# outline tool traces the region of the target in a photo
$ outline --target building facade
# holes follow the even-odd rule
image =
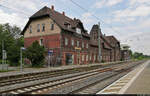
[[[113,36],[105,36],[106,40],[110,43],[108,44],[111,44],[112,48],[112,61],[120,61],[121,59],[121,53],[120,42]]]
[[[123,61],[132,59],[131,58],[130,47],[128,45],[124,44],[122,44],[121,47],[121,60]]]
[[[65,15],[65,12],[60,13],[56,11],[55,10],[53,5],[51,8],[49,8],[45,6],[37,12],[30,17],[28,22],[24,28],[22,32],[22,35],[24,35],[24,45],[26,48],[30,46],[33,42],[38,41],[40,45],[45,47],[47,51],[46,60],[52,65],[62,65],[79,64],[83,64],[94,63],[98,62],[98,25],[94,25],[91,30],[90,35],[84,27],[82,22],[78,19],[74,18],[75,19],[70,18]],[[107,39],[101,32],[101,36],[100,38],[101,44],[102,62],[109,62],[114,61],[113,57],[117,56],[121,56],[119,55],[112,55],[113,53],[113,47]],[[49,57],[48,53],[50,52],[52,53]],[[50,56],[50,61],[49,59]]]
[[[108,42],[103,34],[102,33],[100,28],[100,39],[101,53],[101,61],[104,62],[111,62],[112,60],[112,55],[111,57],[112,52],[110,51],[112,51],[112,47]],[[97,50],[96,53],[97,51],[97,56],[98,58],[98,34],[99,26],[97,25],[93,25],[93,26],[90,32],[91,39],[90,40],[91,44],[90,42],[91,49],[92,49],[95,50],[93,49]]]

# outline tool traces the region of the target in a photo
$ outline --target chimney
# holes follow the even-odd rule
[[[51,9],[54,10],[54,5],[53,6],[52,4]]]
[[[65,16],[65,12],[63,10],[62,14]]]

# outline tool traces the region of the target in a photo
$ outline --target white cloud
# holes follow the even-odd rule
[[[129,4],[131,5],[140,4],[150,4],[150,0],[129,0]]]
[[[150,10],[150,6],[145,5],[141,5],[136,8],[134,9],[129,9],[121,10],[114,12],[114,13],[117,18],[124,17],[131,17],[142,16],[146,16],[150,15],[150,11],[148,10]]]
[[[27,19],[21,17],[15,13],[13,13],[9,14],[4,12],[5,11],[0,10],[0,22],[1,24],[10,23],[12,25],[16,25],[22,28],[23,28],[25,24],[27,21]]]
[[[124,0],[108,0],[106,4],[108,6],[112,6],[120,3]]]
[[[82,18],[81,18],[83,22],[83,23],[88,24],[94,22],[94,19],[92,18],[92,14],[87,12],[88,13],[83,13],[82,16]]]
[[[124,0],[101,0],[97,2],[93,5],[97,8],[108,7],[116,5],[122,2]]]
[[[105,6],[104,5],[106,2],[106,0],[102,0],[99,2],[97,2],[93,5],[97,8],[101,8]]]

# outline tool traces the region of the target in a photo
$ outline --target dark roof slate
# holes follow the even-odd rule
[[[121,43],[113,36],[105,36],[106,39],[114,48],[116,43]]]
[[[82,22],[78,19],[72,19],[56,11],[51,9],[46,6],[44,7],[37,12],[31,16],[27,24],[23,30],[22,33],[23,35],[27,27],[30,23],[32,19],[34,19],[45,16],[48,16],[54,20],[54,22],[56,22],[62,29],[67,30],[71,32],[73,32],[77,31],[73,28],[77,27],[78,24],[81,24],[83,26]],[[67,28],[65,25],[66,23],[71,25],[71,28]],[[83,35],[90,37],[88,33],[86,32],[85,31]],[[85,30],[84,27],[83,28],[82,26],[83,30]]]

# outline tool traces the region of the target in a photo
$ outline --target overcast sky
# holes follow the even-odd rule
[[[150,55],[150,25],[150,0],[72,0],[75,2],[79,4],[88,10],[88,12],[86,12],[81,9],[68,0],[0,0],[0,4],[3,5],[3,6],[0,6],[0,24],[9,23],[12,25],[16,25],[22,28],[23,29],[28,20],[29,17],[33,14],[40,9],[45,6],[51,7],[51,5],[54,5],[56,10],[60,12],[65,11],[66,15],[72,18],[78,18],[83,22],[85,27],[88,31],[89,32],[93,24],[97,24],[100,20],[101,24],[101,28],[103,33],[107,35],[112,35],[116,36],[118,40],[120,40],[121,43],[130,45],[132,50],[135,51],[142,52],[146,54]],[[94,16],[93,18],[92,14],[96,15],[96,16],[101,19],[98,21]]]

